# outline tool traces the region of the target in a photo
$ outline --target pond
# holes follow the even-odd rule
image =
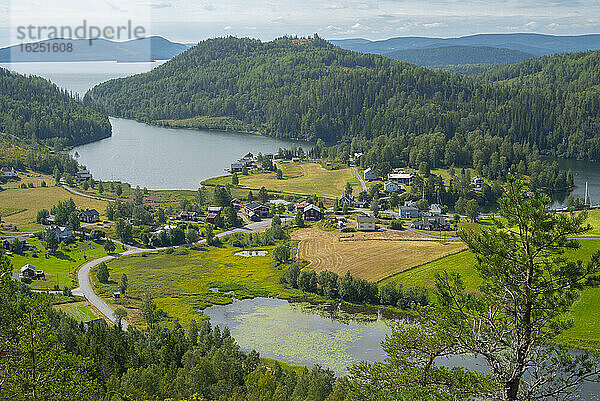
[[[576,188],[569,194],[578,197],[584,197],[586,189],[586,182],[588,187],[588,195],[593,205],[600,204],[600,163],[574,160],[558,159],[551,159],[557,161],[561,170],[567,171],[572,169]],[[565,207],[568,193],[557,193],[552,196],[553,202],[552,207],[557,208]]]

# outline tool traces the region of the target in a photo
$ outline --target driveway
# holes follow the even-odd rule
[[[362,190],[366,192],[367,190],[367,186],[364,180],[360,175],[357,170],[355,166],[352,167],[354,173],[360,184],[362,188]]]

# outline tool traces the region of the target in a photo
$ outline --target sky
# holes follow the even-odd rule
[[[498,2],[475,0],[436,0],[432,1],[400,0],[311,0],[307,1],[273,0],[54,0],[0,0],[0,44],[15,42],[16,27],[31,25],[79,25],[84,20],[100,25],[120,24],[130,20],[145,27],[148,33],[161,35],[176,41],[195,42],[206,38],[229,35],[253,37],[266,40],[288,34],[305,36],[317,33],[325,39],[335,39],[360,37],[375,40],[401,36],[453,37],[481,33],[500,33],[533,32],[560,35],[572,35],[600,33],[600,0],[509,0]]]

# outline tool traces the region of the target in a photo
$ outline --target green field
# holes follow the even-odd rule
[[[421,286],[432,288],[435,284],[435,274],[445,271],[460,273],[468,291],[476,292],[481,281],[474,267],[474,257],[470,251],[464,251],[457,254],[449,256],[439,260],[428,263],[396,275],[383,281],[382,285],[389,282],[396,282],[408,287]],[[561,342],[580,347],[587,347],[600,348],[600,288],[588,288],[583,292],[581,298],[577,300],[569,317],[573,319],[575,326],[562,334],[560,338]],[[575,251],[570,251],[565,254],[574,259],[589,261],[592,254],[600,250],[600,240],[580,240],[581,248]]]
[[[264,186],[270,191],[296,195],[318,195],[319,197],[336,198],[340,196],[344,191],[347,182],[357,186],[357,181],[351,168],[344,168],[336,170],[331,170],[324,168],[321,164],[314,162],[293,163],[289,162],[279,162],[283,172],[283,179],[278,180],[275,172],[261,173],[253,173],[247,176],[238,174],[240,186],[246,189],[257,190]],[[209,185],[226,185],[231,183],[231,176],[222,176],[214,178],[205,181],[204,184]]]
[[[139,325],[143,325],[138,309],[145,294],[149,294],[158,306],[174,318],[178,318],[182,322],[187,322],[191,319],[202,320],[204,317],[199,310],[209,305],[230,303],[232,299],[231,295],[211,291],[210,288],[217,287],[224,291],[235,291],[236,298],[243,298],[257,296],[269,296],[287,298],[303,293],[285,288],[279,282],[282,271],[273,266],[272,256],[246,258],[233,255],[241,249],[225,246],[219,248],[211,248],[185,251],[177,250],[171,254],[160,252],[119,258],[108,263],[111,281],[107,284],[101,284],[96,279],[94,269],[91,274],[93,284],[97,292],[115,307],[120,305],[126,307],[133,323]],[[111,295],[113,291],[118,291],[118,283],[123,272],[128,276],[129,288],[126,297],[120,301],[113,301]],[[271,250],[271,246],[256,249]]]
[[[66,286],[73,288],[78,287],[77,274],[78,267],[87,261],[106,255],[103,246],[103,241],[94,241],[76,242],[62,247],[54,254],[45,256],[45,249],[40,240],[36,238],[27,238],[27,242],[38,249],[37,256],[34,256],[34,252],[28,251],[21,255],[14,255],[9,257],[14,269],[14,273],[17,274],[22,266],[28,263],[33,265],[39,270],[44,270],[46,278],[41,280],[33,280],[30,286],[35,289],[53,289],[56,284],[62,289]]]
[[[91,311],[86,302],[77,302],[75,303],[69,303],[57,305],[54,306],[55,309],[60,310],[66,313],[67,315],[80,322],[87,322],[99,318]]]

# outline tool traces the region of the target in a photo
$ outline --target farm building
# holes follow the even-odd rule
[[[402,190],[401,185],[393,181],[389,181],[389,180],[384,182],[384,190],[387,192],[398,192]]]
[[[14,168],[12,167],[2,167],[1,171],[2,173],[2,177],[5,178],[16,178],[17,176],[17,174]]]
[[[351,194],[344,194],[339,198],[338,203],[341,207],[342,206],[345,204],[346,204],[350,207],[354,207],[355,203],[355,199],[353,195]]]
[[[78,170],[76,173],[76,179],[80,181],[84,181],[88,180],[92,178],[91,172],[88,170]]]
[[[399,214],[400,218],[406,219],[411,218],[416,218],[420,217],[420,212],[416,207],[412,206],[400,206],[399,209]]]
[[[71,227],[67,225],[68,226],[56,226],[53,228],[56,234],[59,241],[70,241],[74,239],[73,231]]]
[[[428,214],[431,216],[441,216],[443,213],[441,204],[433,204],[429,206],[429,209]]]
[[[182,211],[178,216],[178,220],[194,221],[197,219],[197,212],[193,211]]]
[[[14,249],[15,245],[16,245],[15,242],[19,242],[21,247],[21,249],[25,251],[29,249],[29,244],[27,243],[25,238],[21,236],[18,236],[9,238],[3,240],[3,248],[6,250],[10,250]]]
[[[367,168],[364,172],[364,179],[368,181],[372,181],[380,179],[374,169],[370,168]]]
[[[322,213],[320,208],[312,204],[309,204],[303,208],[301,212],[302,212],[304,220],[309,221],[313,221],[320,220],[322,216]]]
[[[269,207],[255,201],[247,203],[244,207],[244,209],[249,218],[253,220],[259,220],[263,218],[268,218],[270,215],[270,209]]]
[[[356,218],[357,224],[357,230],[360,231],[373,231],[375,230],[376,218],[373,216],[362,215],[358,215]]]
[[[413,222],[409,225],[413,228],[421,230],[430,230],[428,231],[437,230],[445,230],[450,228],[450,226],[447,222],[445,216],[426,216],[428,217],[423,217],[419,220]]]
[[[80,213],[78,217],[81,222],[90,223],[95,223],[100,221],[100,215],[98,211],[94,209],[86,209]]]
[[[39,270],[34,266],[30,264],[26,264],[20,268],[20,278],[39,279],[45,277],[44,271],[40,270]]]

